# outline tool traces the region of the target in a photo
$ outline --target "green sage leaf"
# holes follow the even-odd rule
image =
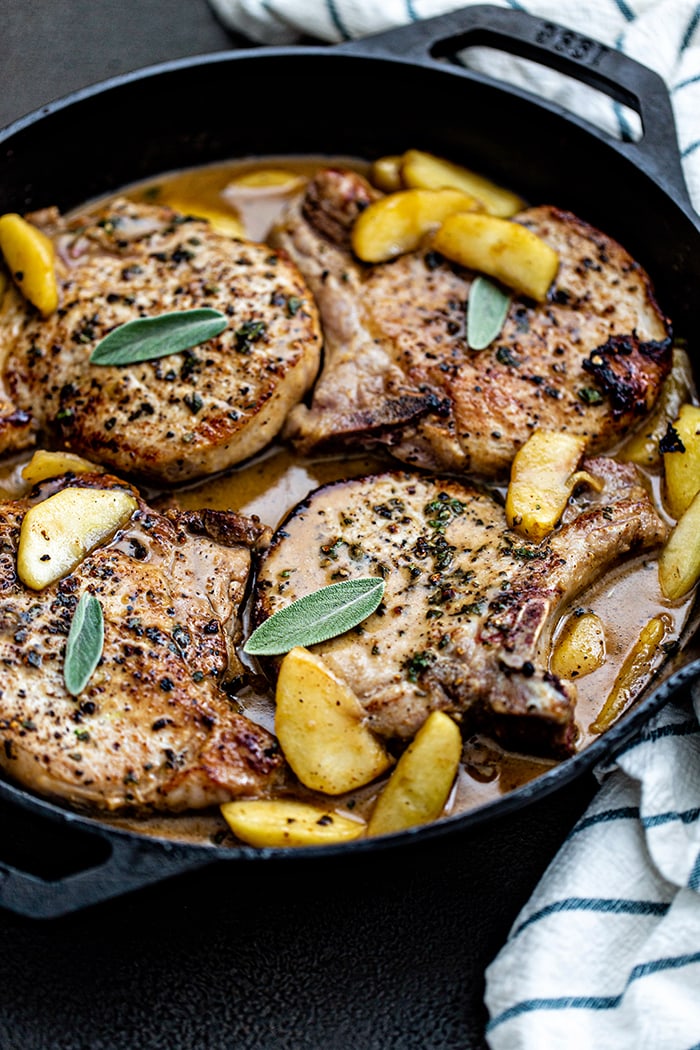
[[[221,311],[210,308],[200,308],[189,310],[170,312],[151,317],[138,318],[127,322],[113,330],[100,341],[91,354],[90,363],[100,365],[125,365],[155,359],[189,349],[223,332],[229,322]]]
[[[511,301],[510,294],[484,276],[478,276],[472,281],[467,306],[467,343],[472,350],[484,350],[501,332]]]
[[[257,655],[277,655],[287,652],[296,646],[308,646],[342,634],[358,624],[376,610],[381,601],[384,591],[384,580],[378,577],[361,577],[332,584],[302,597],[274,613],[253,632],[244,647],[246,653]]]
[[[104,628],[102,608],[98,599],[93,595],[86,592],[82,594],[75,611],[67,640],[64,664],[64,680],[66,688],[71,695],[76,696],[82,692],[93,673],[102,655],[104,639]]]

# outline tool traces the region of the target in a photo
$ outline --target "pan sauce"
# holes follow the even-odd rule
[[[278,444],[237,468],[176,492],[177,503],[185,508],[209,507],[255,514],[274,528],[296,504],[321,484],[398,465],[387,456],[322,456],[304,459]],[[648,555],[629,560],[579,596],[574,606],[595,612],[605,625],[607,658],[599,669],[577,680],[579,747],[593,740],[589,727],[609,693],[622,662],[639,635],[641,627],[662,611],[672,623],[668,638],[679,638],[689,614],[691,599],[672,606],[661,596],[655,558]],[[282,158],[233,162],[164,176],[159,181],[127,188],[124,194],[138,201],[183,202],[196,214],[196,207],[218,211],[227,208],[221,192],[233,177],[261,168],[277,168],[307,176],[328,158]],[[492,800],[524,784],[552,766],[552,762],[506,753],[486,739],[474,738],[465,745],[464,761],[445,812],[451,814]],[[160,816],[142,819],[103,817],[114,825],[152,835],[229,845],[236,842],[219,814]],[[250,237],[258,237],[284,203],[284,193],[276,186],[251,194],[242,210]],[[238,698],[243,713],[269,728],[273,726],[274,713],[271,695],[244,689]],[[334,803],[340,809],[349,802],[355,813],[368,813],[381,785],[376,783]],[[646,475],[664,519],[670,520],[661,507],[659,477]],[[366,172],[363,162],[333,157],[332,161]],[[4,472],[6,478],[19,469],[16,462]],[[158,492],[143,492],[147,499],[159,496]],[[554,642],[566,615],[566,610],[554,635]],[[313,801],[313,794],[302,789],[302,794]]]

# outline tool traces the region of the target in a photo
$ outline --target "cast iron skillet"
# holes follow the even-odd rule
[[[333,48],[291,47],[228,52],[165,63],[78,92],[14,123],[0,134],[0,211],[25,211],[56,203],[63,211],[128,183],[174,169],[250,155],[295,153],[356,155],[369,158],[417,147],[461,161],[516,189],[533,202],[567,207],[620,240],[653,276],[662,307],[673,318],[676,332],[693,338],[700,328],[700,217],[693,211],[683,179],[669,98],[658,75],[592,40],[520,12],[479,6]],[[11,804],[18,823],[43,818],[58,849],[63,835],[78,849],[73,863],[47,879],[13,864],[0,864],[0,905],[31,917],[55,917],[184,871],[214,863],[275,862],[396,851],[448,836],[464,835],[561,787],[625,744],[664,703],[700,673],[700,660],[691,657],[691,642],[677,667],[626,717],[583,752],[502,799],[438,823],[382,839],[364,839],[344,846],[287,850],[220,849],[205,845],[184,845],[115,830],[0,782],[0,803]],[[644,137],[636,143],[618,141],[556,106],[447,61],[457,50],[482,44],[538,61],[600,90],[640,114]]]

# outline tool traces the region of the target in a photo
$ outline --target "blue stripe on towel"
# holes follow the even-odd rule
[[[700,5],[696,5],[695,10],[689,22],[681,42],[680,49],[681,54],[687,49],[690,44],[700,21]]]
[[[488,1022],[485,1031],[490,1032],[499,1025],[520,1015],[538,1010],[555,1010],[578,1009],[603,1010],[614,1008],[621,1001],[621,996],[607,996],[587,997],[580,996],[576,997],[545,998],[526,1000],[516,1004]]]
[[[698,74],[677,83],[672,89],[672,93],[678,92],[684,88],[700,82],[700,74]]]
[[[688,887],[695,891],[700,891],[700,853],[699,853],[688,880]]]
[[[641,818],[641,823],[646,828],[650,828],[659,826],[676,821],[680,821],[684,824],[694,823],[700,816],[700,807],[695,807],[685,811],[670,811]]]
[[[560,900],[544,907],[527,918],[510,936],[511,941],[529,926],[535,923],[549,915],[562,912],[580,911],[601,912],[611,914],[651,915],[658,916],[666,914],[670,906],[667,902],[613,898],[585,898],[573,897]]]
[[[411,22],[415,22],[420,20],[420,17],[416,11],[412,0],[406,0],[406,9],[408,17]]]
[[[630,9],[628,5],[622,0],[616,0],[616,5],[618,9],[625,19],[630,22],[634,21],[636,16]]]
[[[330,19],[335,27],[341,35],[344,40],[350,40],[351,36],[341,19],[336,5],[335,0],[326,0],[326,5]]]
[[[695,717],[681,722],[668,723],[648,732],[643,732],[625,747],[616,753],[616,758],[629,752],[642,744],[651,743],[666,737],[678,737],[696,734],[700,731],[700,725]]]
[[[522,1014],[538,1010],[559,1010],[572,1009],[605,1010],[615,1008],[622,1001],[623,995],[615,996],[565,997],[524,1000],[507,1009],[487,1023],[486,1031],[490,1032],[497,1026]],[[626,986],[627,987],[634,981],[668,969],[677,969],[700,962],[700,952],[654,960],[635,966],[631,971]]]
[[[677,969],[700,962],[700,951],[694,953],[673,957],[668,957],[647,962],[636,966],[631,970],[628,985],[634,981],[649,975],[669,969]]]
[[[639,808],[635,806],[627,806],[614,809],[603,810],[597,813],[582,818],[574,827],[570,833],[570,837],[577,833],[597,824],[623,819],[638,819],[640,815]]]
[[[693,142],[682,151],[681,156],[682,159],[686,159],[690,155],[700,146],[700,140],[696,140]]]

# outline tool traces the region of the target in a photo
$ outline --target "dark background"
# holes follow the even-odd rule
[[[0,1050],[132,1050],[136,1047],[175,1050],[228,1050],[272,1048],[362,1050],[479,1050],[484,1044],[483,972],[552,857],[594,790],[588,778],[483,830],[434,844],[428,849],[342,860],[244,865],[222,863],[58,920],[34,921],[0,911]],[[0,126],[74,89],[146,64],[246,44],[223,29],[203,0],[0,0]],[[63,844],[43,825],[21,829],[22,854],[36,874],[61,872]],[[0,824],[14,845],[8,858],[0,838],[0,859],[17,863],[17,818],[0,809]],[[61,165],[61,156],[46,157],[46,165]]]

